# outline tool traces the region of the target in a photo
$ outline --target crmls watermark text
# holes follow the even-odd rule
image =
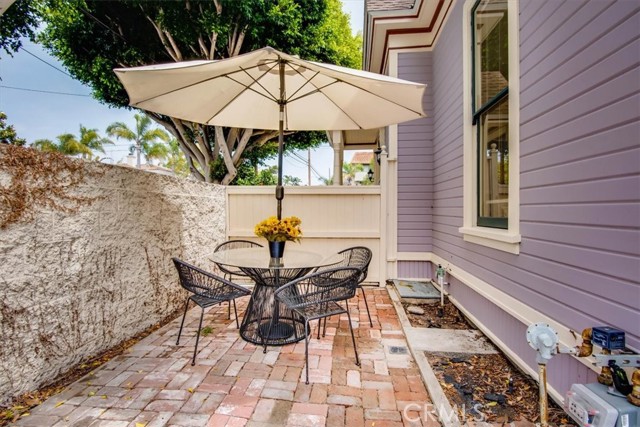
[[[472,415],[474,422],[479,423],[486,421],[486,416],[481,412],[482,404],[477,404],[468,410],[464,404],[460,409],[455,405],[450,408],[446,408],[442,404],[439,409],[431,403],[426,403],[422,405],[415,403],[409,403],[403,410],[403,417],[409,422],[425,421],[446,422],[464,422],[467,418],[467,414]],[[462,421],[460,418],[458,414],[462,414]]]
[[[454,422],[466,427],[468,422],[473,423],[475,427],[481,427],[485,425],[488,427],[493,426],[483,411],[483,404],[478,403],[468,408],[464,404],[460,407],[454,404],[452,407],[445,408],[442,404],[438,409],[433,403],[426,403],[422,405],[415,403],[411,403],[406,405],[402,412],[403,418],[408,422],[421,422],[426,425],[428,421],[440,423],[450,423]],[[509,423],[500,423],[504,427],[516,427],[516,422]],[[549,423],[549,427],[555,427],[555,424]],[[562,423],[556,427],[566,427]],[[539,427],[539,423],[534,424]]]

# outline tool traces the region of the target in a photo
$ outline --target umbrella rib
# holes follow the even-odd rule
[[[240,68],[240,70],[237,70],[211,77],[191,83],[187,85],[181,86],[168,91],[157,94],[151,97],[140,100],[135,103],[135,105],[155,99],[175,92],[207,82],[215,80],[221,78],[226,77],[243,86],[243,84],[229,76],[240,72],[244,72],[255,81],[255,79],[246,71],[261,66],[259,65],[249,67],[245,68]],[[270,71],[275,67],[272,67],[264,73],[263,73],[261,77],[265,75],[265,74]],[[273,101],[277,101],[274,97]],[[269,92],[265,88],[265,91]],[[278,62],[273,62],[276,64]]]
[[[402,108],[409,111],[413,112],[419,116],[423,116],[423,113],[419,112],[400,104],[400,103],[387,99],[369,90],[360,87],[351,83],[338,79],[322,87],[316,87],[316,90],[302,95],[299,97],[294,99],[294,98],[289,99],[288,102],[292,102],[313,94],[317,92],[323,93],[322,90],[334,84],[339,83],[343,83],[370,94],[378,98]],[[345,115],[351,119],[352,121],[360,126],[357,121],[352,119],[350,115],[348,114],[338,105],[329,97],[327,95],[327,99],[333,103],[338,108],[345,113]],[[310,79],[307,83],[313,84]],[[362,127],[359,128],[363,129]]]
[[[240,71],[234,71],[236,72],[225,74],[224,77],[225,77],[239,84],[239,85],[244,86],[246,90],[249,90],[269,100],[274,102],[278,102],[278,99],[272,96],[268,96],[256,90],[251,87],[244,84],[230,76],[230,74],[234,74]],[[207,124],[217,115],[221,112],[236,99],[239,97],[242,92],[239,92],[223,106],[212,116],[207,120]],[[262,87],[267,94],[271,95],[271,93],[256,79],[247,72],[247,70],[255,67],[250,67],[246,69],[241,68],[253,82]],[[259,76],[261,77],[271,71],[275,66],[275,65]]]

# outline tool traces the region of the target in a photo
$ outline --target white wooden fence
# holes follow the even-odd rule
[[[300,249],[320,252],[328,255],[351,246],[366,246],[372,250],[373,256],[368,275],[367,282],[376,283],[384,282],[383,265],[381,257],[381,198],[379,186],[357,186],[351,187],[333,186],[320,186],[316,187],[286,187],[282,208],[283,217],[294,215],[302,220],[303,239],[299,245]],[[275,186],[251,187],[229,186],[227,190],[227,235],[229,239],[247,239],[264,244],[264,239],[255,236],[253,231],[256,224],[263,219],[276,214]],[[288,242],[287,248],[299,246],[295,243]]]

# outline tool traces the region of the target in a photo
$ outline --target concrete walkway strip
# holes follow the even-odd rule
[[[499,352],[496,349],[484,336],[480,331],[474,330],[434,329],[436,328],[419,328],[408,326],[405,330],[405,334],[409,343],[413,343],[415,351],[422,351],[442,353],[460,353],[483,354],[495,354]]]

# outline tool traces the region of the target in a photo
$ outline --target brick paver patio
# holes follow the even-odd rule
[[[17,426],[131,427],[196,426],[221,427],[332,426],[433,426],[440,425],[425,410],[430,401],[418,369],[410,353],[396,313],[386,289],[371,289],[366,290],[374,326],[370,327],[361,294],[349,302],[362,366],[356,366],[346,316],[329,318],[326,336],[318,340],[313,336],[309,346],[310,384],[306,386],[304,375],[304,342],[282,347],[269,347],[267,352],[240,339],[234,320],[227,320],[227,307],[213,307],[206,312],[203,326],[212,327],[212,333],[201,338],[195,367],[190,365],[200,308],[189,310],[180,346],[175,345],[180,319],[174,320],[107,363],[32,410],[31,414],[17,422]],[[243,310],[249,298],[239,299],[239,310]],[[403,411],[408,404],[412,411]],[[317,322],[312,322],[313,334]]]

